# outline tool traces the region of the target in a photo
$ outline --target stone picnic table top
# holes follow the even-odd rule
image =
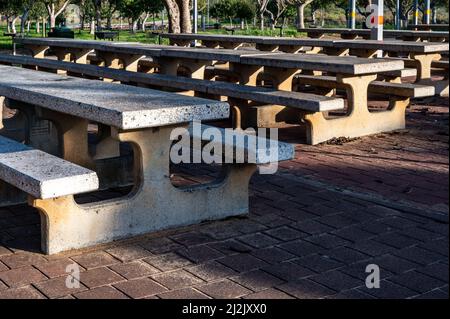
[[[257,36],[240,35],[214,34],[192,34],[187,33],[177,34],[166,33],[162,33],[158,36],[165,38],[179,40],[186,40],[190,41],[192,40],[215,41],[241,42],[250,43],[262,43],[263,40],[271,37]]]
[[[426,30],[439,31],[449,31],[449,24],[411,24],[413,25],[408,25],[408,29]]]
[[[384,36],[388,37],[390,36],[394,37],[403,36],[410,37],[412,36],[421,37],[444,38],[449,39],[449,31],[434,31],[396,30],[388,30],[384,29]],[[301,28],[296,31],[300,32],[322,34],[351,34],[365,36],[370,35],[371,31],[370,29],[359,29],[337,28]]]
[[[338,48],[359,49],[380,50],[394,52],[424,53],[437,53],[449,51],[449,43],[429,42],[418,42],[406,41],[386,40],[382,41],[374,40],[334,40],[332,46]]]
[[[385,59],[371,59],[346,56],[342,57],[317,54],[268,54],[256,56],[243,56],[240,60],[240,64],[252,65],[256,65],[268,67],[292,69],[298,69],[318,71],[324,71],[342,74],[353,75],[358,75],[373,74],[390,71],[400,70],[404,68],[404,62]]]
[[[80,49],[115,52],[118,53],[124,53],[136,55],[144,55],[143,51],[145,48],[145,53],[151,56],[159,56],[162,46],[156,46],[149,47],[139,43],[121,42],[106,42],[91,40],[74,40],[59,38],[22,38],[14,40],[16,43],[25,45],[46,46],[54,48],[67,48]]]
[[[230,113],[229,105],[224,102],[209,100],[200,98],[183,96],[178,94],[124,85],[119,85],[97,81],[91,81],[74,77],[64,76],[9,66],[0,66],[0,73],[9,75],[0,77],[0,96],[4,90],[14,91],[16,100],[40,106],[58,112],[80,117],[124,130],[164,126],[185,123],[195,120],[211,120],[228,118]]]

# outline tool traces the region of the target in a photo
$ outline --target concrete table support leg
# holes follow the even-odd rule
[[[176,188],[171,184],[169,170],[169,155],[171,142],[169,137],[173,127],[165,127],[157,129],[151,129],[113,134],[120,141],[132,143],[135,149],[137,184],[132,192],[125,197],[93,204],[78,205],[71,196],[63,197],[51,200],[41,200],[30,198],[29,203],[40,210],[42,223],[42,248],[48,255],[71,249],[79,248],[158,230],[201,222],[207,220],[219,219],[248,213],[249,181],[256,169],[256,165],[244,164],[227,166],[222,179],[207,185],[185,188]]]
[[[348,56],[350,53],[349,49],[341,48],[335,48],[327,47],[322,50],[324,51],[326,55],[341,56]]]
[[[45,53],[49,48],[48,46],[30,45],[26,47],[31,51],[33,57],[36,58],[45,58]]]
[[[278,47],[278,45],[262,44],[257,43],[256,45],[256,49],[260,51],[273,52],[277,51]]]
[[[242,85],[255,86],[257,85],[258,76],[263,72],[264,68],[259,66],[247,65],[243,65],[236,63],[229,63],[229,69],[240,77],[238,83]],[[237,100],[239,105],[234,105],[234,110],[238,116],[234,122],[237,128],[241,128],[241,126],[246,126],[250,124],[248,119],[251,119],[251,110],[247,107],[249,102],[243,104],[243,101]],[[239,124],[236,124],[239,117]]]
[[[278,105],[267,105],[260,107],[256,107],[253,113],[257,114],[250,117],[257,122],[252,124],[259,127],[282,127],[291,119],[299,119],[301,113],[297,110]],[[284,91],[292,91],[294,78],[300,71],[300,70],[265,67],[264,70],[264,77],[271,79],[273,88]]]
[[[444,96],[448,96],[449,92],[449,81],[447,76],[443,80],[437,81],[433,81],[431,77],[431,69],[432,69],[431,65],[433,61],[438,61],[442,58],[440,54],[412,54],[411,57],[416,61],[417,65],[417,78],[416,83],[421,84],[434,86],[436,90],[436,95]]]
[[[72,56],[72,60],[76,63],[83,64],[88,64],[88,55],[94,50],[88,49],[75,49],[71,51]]]
[[[158,58],[158,60],[159,70],[161,74],[176,76],[178,75],[178,70],[180,61],[176,59],[160,58]]]
[[[39,109],[40,117],[51,121],[57,128],[61,145],[61,151],[62,157],[66,160],[87,168],[94,168],[95,166],[89,153],[88,140],[88,127],[89,121],[84,119],[61,113],[48,110],[49,109]]]
[[[304,49],[303,46],[289,45],[280,45],[278,48],[279,51],[287,53],[291,53],[295,54],[300,52]]]
[[[243,46],[244,43],[240,42],[223,42],[222,44],[223,48],[227,49],[236,50],[242,46]]]
[[[257,82],[258,75],[263,71],[263,67],[259,66],[247,65],[242,65],[238,63],[229,63],[230,71],[235,72],[235,74],[239,74],[239,84],[251,86],[256,86]]]
[[[311,50],[305,52],[305,54],[318,54],[322,52],[324,50],[320,47],[312,47]]]
[[[220,44],[216,41],[212,41],[202,40],[203,47],[204,46],[208,48],[211,48],[216,49],[220,48]]]
[[[347,92],[348,104],[349,106],[347,115],[340,117],[326,119],[323,113],[305,114],[304,119],[308,124],[307,135],[307,142],[314,145],[328,140],[334,137],[357,137],[405,128],[405,114],[406,108],[409,104],[409,98],[404,98],[392,99],[390,105],[389,110],[378,112],[369,112],[367,101],[369,84],[376,79],[376,75],[367,75],[369,76],[351,77],[347,77],[337,76],[339,82],[345,84]]]
[[[189,77],[195,79],[199,79],[203,80],[205,76],[205,70],[206,66],[208,66],[212,64],[212,62],[200,61],[193,61],[188,60],[184,61],[180,61],[179,67],[181,67],[185,69],[188,73]]]

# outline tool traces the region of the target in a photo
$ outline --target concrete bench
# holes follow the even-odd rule
[[[425,41],[448,42],[449,38],[449,31],[422,31],[400,30],[384,30],[384,38],[396,38],[411,41]],[[320,38],[328,34],[335,34],[339,36],[344,39],[354,39],[361,38],[370,39],[371,30],[367,29],[357,29],[335,28],[300,28],[296,31],[307,33],[308,37],[315,38]]]
[[[325,94],[331,94],[333,89],[344,89],[349,103],[347,111],[347,116],[339,116],[328,120],[328,124],[331,129],[341,132],[341,136],[350,137],[355,137],[374,133],[380,131],[380,127],[383,127],[382,131],[386,132],[405,128],[405,113],[411,98],[418,97],[432,96],[435,92],[433,86],[424,86],[413,84],[393,83],[389,82],[371,81],[368,87],[368,92],[380,94],[389,99],[389,105],[387,110],[375,112],[370,112],[367,105],[368,95],[360,96],[357,102],[354,101],[355,97],[353,89],[344,82],[338,81],[336,77],[332,76],[322,76],[298,75],[296,79],[299,85],[308,85],[315,89],[320,88],[328,89]],[[317,115],[314,117],[310,117],[310,121],[315,121],[319,123],[323,123],[327,120]],[[354,105],[365,105],[365,107],[354,108]]]
[[[56,70],[65,70],[73,74],[98,78],[107,77],[123,83],[133,83],[139,85],[146,85],[162,89],[171,89],[184,91],[194,91],[197,95],[212,98],[227,97],[234,111],[234,127],[261,126],[276,126],[276,123],[270,123],[264,113],[268,106],[274,107],[277,113],[278,122],[293,122],[296,118],[294,112],[323,112],[344,109],[343,99],[331,98],[313,94],[285,91],[260,87],[255,87],[216,81],[208,81],[167,75],[138,73],[95,66],[43,59],[37,59],[25,56],[0,55],[0,63],[37,67]],[[251,108],[252,112],[243,118],[242,114],[247,108]],[[286,107],[293,110],[290,112],[282,109]]]
[[[29,203],[32,204],[36,201],[57,201],[62,197],[71,196],[97,190],[99,186],[99,181],[95,172],[41,151],[29,147],[10,139],[0,136],[0,183],[6,183],[29,195]],[[41,210],[43,224],[41,236],[41,244],[43,252],[51,252],[53,246],[65,241],[64,233],[54,233],[52,228],[60,226],[54,225],[63,222],[56,217],[52,219],[47,216],[47,211]]]
[[[62,196],[55,199],[35,199],[31,204],[45,214],[45,223],[52,226],[48,229],[49,238],[45,253],[51,254],[70,249],[79,248],[158,230],[249,213],[249,198],[248,187],[250,179],[257,168],[258,162],[233,163],[223,166],[221,177],[209,183],[179,188],[175,187],[170,180],[170,159],[174,130],[186,128],[191,121],[221,120],[229,117],[230,109],[227,103],[131,86],[114,84],[71,77],[7,66],[0,66],[0,73],[10,75],[0,78],[0,96],[40,109],[40,116],[53,121],[60,130],[63,150],[62,158],[76,164],[88,167],[93,162],[87,149],[87,124],[91,121],[110,127],[109,138],[116,142],[132,143],[134,151],[136,179],[133,190],[127,195],[116,199],[80,205],[75,202],[73,195]],[[279,160],[287,160],[294,156],[294,148],[287,144],[279,144],[285,150]]]
[[[440,60],[442,61],[434,61],[431,63],[431,67],[434,68],[443,69],[448,70],[449,68],[449,61],[444,61]]]
[[[389,96],[395,96],[409,98],[420,98],[433,96],[435,92],[433,86],[429,86],[407,83],[397,83],[378,81],[370,82],[369,89],[369,93],[383,94]],[[337,82],[336,77],[330,76],[318,76],[300,75],[296,77],[300,84],[310,85],[314,87],[323,87],[332,89],[339,88],[345,88],[345,85]]]

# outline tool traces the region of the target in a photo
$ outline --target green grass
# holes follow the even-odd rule
[[[119,41],[128,42],[137,42],[151,44],[157,44],[158,42],[157,37],[152,37],[150,32],[137,32],[134,34],[128,31],[119,31]],[[8,36],[3,36],[6,31],[6,27],[0,27],[0,49],[7,50],[12,50],[12,39]],[[87,31],[75,31],[75,39],[93,40],[94,36]],[[38,34],[35,30],[31,30],[27,35],[29,37],[42,37],[42,34]]]

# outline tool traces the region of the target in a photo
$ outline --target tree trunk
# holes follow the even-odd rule
[[[149,20],[150,14],[148,13],[146,13],[142,21],[141,29],[144,33],[146,30],[146,25],[148,18]]]
[[[38,19],[36,22],[36,33],[39,34],[40,32],[40,22]]]
[[[298,23],[298,27],[302,29],[305,28],[304,17],[304,10],[306,5],[304,4],[302,4],[297,6]]]
[[[46,35],[46,20],[43,16],[42,18],[42,36],[45,37]]]
[[[56,25],[56,16],[53,14],[51,14],[50,17],[50,28],[54,28]]]
[[[99,32],[101,29],[101,0],[95,0],[95,11],[96,27]]]
[[[29,9],[25,9],[21,17],[20,18],[21,20],[20,31],[22,34],[25,33],[25,25],[28,19]]]
[[[31,21],[28,20],[27,23],[27,31],[29,34],[30,31]]]
[[[164,1],[168,14],[169,33],[180,33],[180,11],[177,3],[176,0],[164,0]]]
[[[90,25],[90,34],[93,35],[95,34],[95,22],[94,18],[91,18]]]
[[[112,18],[113,17],[109,16],[107,18],[107,29],[111,30],[112,28]]]
[[[261,31],[264,30],[264,14],[262,11],[260,14],[260,29]]]
[[[192,27],[190,11],[189,0],[177,0],[178,5],[180,13],[180,29],[181,33],[192,33]]]
[[[13,34],[17,33],[16,27],[16,23],[19,18],[20,17],[14,17],[11,23],[11,27],[12,33],[15,33]]]
[[[138,24],[138,20],[133,20],[131,23],[131,27],[133,35],[135,33],[136,33],[138,26],[137,28]]]

